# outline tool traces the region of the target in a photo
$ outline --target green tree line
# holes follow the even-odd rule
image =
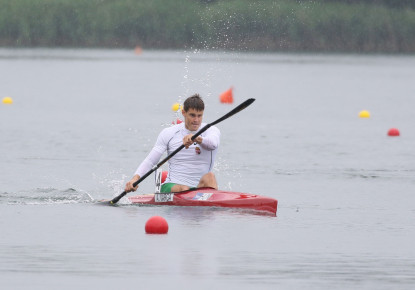
[[[323,0],[321,1],[330,2],[341,2],[349,4],[361,3],[372,4],[384,5],[390,7],[396,8],[409,7],[415,7],[415,1],[411,0]]]
[[[154,0],[150,1],[142,0],[0,0],[0,46],[19,47],[110,47],[131,48],[137,46],[160,49],[221,49],[257,51],[309,51],[415,53],[415,8],[411,1],[403,0],[322,0],[318,1],[294,0],[211,0]]]

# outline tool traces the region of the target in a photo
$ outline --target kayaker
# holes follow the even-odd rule
[[[138,167],[132,179],[126,184],[125,189],[126,192],[136,191],[139,186],[133,187],[133,183],[149,171],[159,162],[162,155],[167,151],[168,155],[183,144],[186,147],[168,161],[168,174],[166,180],[161,187],[161,192],[178,192],[197,187],[207,187],[218,188],[215,176],[212,171],[216,155],[220,141],[220,132],[218,128],[213,126],[208,129],[199,136],[192,142],[191,137],[207,124],[202,123],[204,108],[204,103],[201,97],[197,93],[184,101],[182,112],[185,121],[162,130],[158,137],[155,145],[149,154]]]

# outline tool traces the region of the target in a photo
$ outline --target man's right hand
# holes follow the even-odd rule
[[[134,177],[128,182],[126,184],[125,188],[125,192],[127,192],[127,193],[132,191],[136,191],[138,189],[138,185],[134,187],[133,188],[133,183],[134,183],[141,178],[140,177],[139,175],[134,175]]]

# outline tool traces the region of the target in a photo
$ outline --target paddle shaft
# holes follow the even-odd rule
[[[255,100],[254,98],[250,98],[236,107],[232,110],[222,117],[213,122],[206,125],[194,135],[193,135],[191,139],[193,141],[204,132],[212,126],[230,117],[244,109],[254,102]],[[183,144],[180,146],[156,165],[152,169],[142,176],[138,180],[133,183],[133,187],[135,187],[160,167],[171,158],[185,147]],[[125,191],[110,201],[110,204],[115,204],[123,197],[128,193]]]

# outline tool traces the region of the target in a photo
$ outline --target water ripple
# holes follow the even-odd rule
[[[30,190],[26,191],[12,192],[6,192],[0,193],[0,203],[12,205],[36,205],[59,204],[84,203],[88,203],[93,201],[93,198],[86,192],[81,190],[77,190],[73,188],[62,189],[50,188],[37,188]]]

